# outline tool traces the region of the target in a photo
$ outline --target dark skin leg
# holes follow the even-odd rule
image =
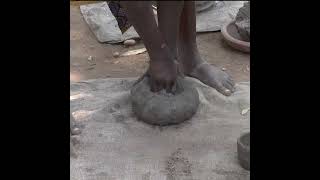
[[[142,39],[150,57],[150,63],[149,70],[151,91],[156,92],[165,89],[170,92],[176,81],[177,75],[177,66],[174,62],[174,57],[171,52],[157,26],[156,21],[154,17],[150,2],[146,1],[119,1],[124,8],[128,16],[128,19],[134,27],[137,32]]]
[[[221,93],[225,95],[230,95],[234,90],[234,84],[229,75],[214,66],[206,64],[206,63],[200,56],[196,43],[196,29],[195,6],[194,2],[190,1],[182,2],[165,2],[163,1],[159,2],[159,28],[158,28],[154,19],[153,13],[151,8],[151,4],[145,1],[141,2],[136,1],[128,2],[121,1],[121,3],[124,7],[126,9],[129,20],[133,25],[137,32],[143,40],[150,57],[150,66],[148,74],[151,76],[151,90],[154,92],[164,89],[170,90],[174,85],[177,75],[177,66],[174,62],[174,58],[177,57],[186,75],[196,78],[208,85],[216,89]],[[182,4],[184,4],[181,15],[180,15]],[[179,33],[177,42],[177,30]]]
[[[184,72],[187,76],[193,77],[214,88],[221,93],[228,96],[231,95],[234,90],[234,83],[229,75],[218,68],[214,66],[207,64],[205,60],[202,59],[198,50],[196,42],[196,24],[195,5],[194,1],[185,1],[183,10],[181,15],[180,28],[179,39],[178,43],[179,59],[183,66]]]
[[[182,11],[184,5],[184,1],[158,1],[158,13],[157,11],[158,17],[158,22],[160,31],[168,46],[174,58],[177,59],[177,52],[178,54],[177,47],[178,37],[180,20]]]

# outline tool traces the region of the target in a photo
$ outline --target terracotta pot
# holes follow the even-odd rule
[[[250,42],[242,40],[242,39],[239,33],[238,32],[237,28],[235,24],[235,21],[230,21],[232,22],[227,23],[221,28],[221,32],[224,38],[229,45],[234,48],[243,52],[249,53],[250,51]]]

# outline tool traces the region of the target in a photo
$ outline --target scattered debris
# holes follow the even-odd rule
[[[246,67],[247,71],[250,71],[250,68],[248,64]]]
[[[82,131],[78,128],[73,128],[75,129],[71,129],[71,134],[74,135],[79,135],[81,132]]]
[[[71,65],[74,66],[80,66],[82,65],[78,62],[72,62]]]
[[[222,67],[224,68],[221,68],[222,71],[226,71],[226,68]]]
[[[136,44],[136,41],[133,39],[129,39],[127,40],[126,40],[122,43],[126,46],[132,46]]]
[[[140,48],[142,49],[131,50],[124,53],[119,56],[123,57],[126,56],[135,55],[143,53],[147,51],[146,48]]]
[[[119,59],[118,61],[115,61],[114,64],[118,64],[119,63]]]
[[[92,55],[91,57],[90,55],[88,58],[89,61],[92,61],[93,59]]]
[[[85,70],[90,70],[94,69],[94,67],[90,67]]]
[[[243,109],[241,113],[241,115],[244,115],[248,113],[250,109],[251,108],[245,108],[247,109]]]
[[[114,57],[116,58],[120,56],[119,52],[114,52],[113,54],[113,58]]]
[[[156,10],[157,10],[157,7],[154,5],[152,5],[152,8]]]
[[[157,7],[154,5],[152,5],[154,15],[157,15]]]

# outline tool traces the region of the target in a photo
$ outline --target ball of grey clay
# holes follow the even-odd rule
[[[183,79],[179,78],[177,79],[177,83],[176,89],[174,94],[166,93],[164,90],[156,93],[150,92],[149,78],[145,77],[144,79],[134,86],[131,90],[131,98],[133,111],[139,120],[143,121],[149,124],[162,126],[169,125],[177,124],[189,119],[195,114],[199,105],[199,95],[196,89],[189,84]]]

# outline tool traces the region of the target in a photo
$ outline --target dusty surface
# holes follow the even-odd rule
[[[123,53],[127,51],[145,47],[140,41],[137,45],[127,48],[120,44],[121,45],[99,44],[95,37],[86,24],[80,12],[79,4],[89,3],[87,2],[71,2],[70,11],[70,45],[70,80],[74,82],[82,80],[112,77],[136,77],[141,75],[148,66],[148,62],[149,58],[147,53],[125,57],[114,58],[112,53],[117,52]],[[249,81],[249,67],[250,55],[234,50],[225,43],[220,32],[199,34],[198,33],[197,40],[200,52],[205,59],[210,63],[222,68],[226,68],[226,71],[232,75],[236,82],[245,81]],[[88,60],[88,58],[91,56],[93,60]]]
[[[71,83],[70,107],[74,117],[82,131],[79,137],[79,145],[74,148],[78,157],[70,159],[70,175],[72,180],[182,180],[250,180],[250,173],[240,166],[237,157],[237,138],[249,129],[250,112],[241,116],[242,110],[248,107],[250,102],[250,85],[246,83],[237,84],[235,93],[229,97],[223,96],[215,90],[191,78],[187,78],[189,84],[197,88],[199,94],[200,102],[197,112],[190,120],[177,125],[164,127],[154,126],[138,121],[133,113],[130,101],[130,90],[135,78],[109,78],[84,81],[77,83]]]

